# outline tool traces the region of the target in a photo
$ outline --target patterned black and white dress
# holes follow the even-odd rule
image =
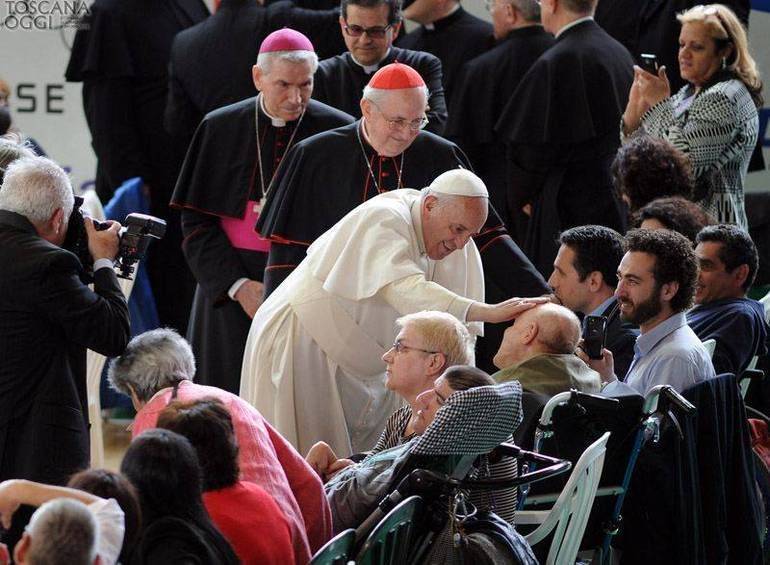
[[[759,126],[757,110],[751,95],[743,83],[728,73],[722,73],[696,94],[693,85],[686,85],[675,94],[652,107],[642,116],[641,125],[646,134],[667,140],[690,157],[696,179],[695,200],[720,223],[736,224],[744,229],[749,229],[744,206],[744,183],[751,156],[756,144]]]

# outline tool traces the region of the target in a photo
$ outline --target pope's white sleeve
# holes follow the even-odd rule
[[[383,287],[379,292],[385,301],[402,315],[427,310],[435,310],[448,312],[465,323],[468,310],[474,301],[459,295],[434,282],[428,281],[420,274],[415,274],[393,282]]]

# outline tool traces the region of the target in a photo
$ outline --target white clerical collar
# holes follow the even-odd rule
[[[587,16],[580,18],[569,23],[564,26],[555,34],[555,38],[559,38],[559,36],[569,29],[577,25],[587,21],[592,21],[594,20],[593,16]]]
[[[260,92],[259,97],[260,108],[262,111],[271,121],[272,126],[277,127],[282,127],[286,126],[286,121],[280,118],[275,117],[270,114],[265,107],[264,98]]]
[[[423,200],[427,194],[424,191],[420,198],[416,199],[411,203],[410,210],[412,221],[416,234],[418,246],[418,249],[421,255],[426,255],[427,251],[425,245],[422,227],[422,217],[421,213]]]
[[[389,47],[385,55],[380,61],[373,65],[365,65],[356,60],[352,53],[350,54],[353,62],[364,70],[366,74],[372,74],[377,71],[380,63],[388,57],[391,48]]]
[[[437,21],[440,21],[452,15],[460,9],[460,5],[458,2],[451,11]],[[436,21],[424,24],[423,25],[424,28],[431,31],[435,30],[435,22]]]

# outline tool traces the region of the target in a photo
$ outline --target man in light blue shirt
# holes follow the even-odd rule
[[[710,357],[699,339],[687,324],[684,312],[692,306],[698,274],[698,262],[689,240],[680,234],[666,230],[631,230],[626,237],[626,252],[618,269],[619,282],[616,292],[622,319],[638,325],[641,333],[634,346],[635,354],[624,383],[644,396],[655,385],[667,384],[680,392],[698,382],[716,376]],[[615,375],[612,354],[605,349],[602,360],[589,360],[586,355],[581,355],[608,383],[602,391],[612,396],[620,386]]]

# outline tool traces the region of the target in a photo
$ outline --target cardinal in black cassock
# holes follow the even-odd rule
[[[509,143],[511,206],[520,209],[531,202],[533,209],[524,250],[542,274],[549,274],[558,248],[556,240],[560,231],[577,225],[598,224],[625,232],[620,206],[613,191],[610,167],[619,143],[619,125],[633,79],[633,60],[627,50],[598,26],[591,17],[574,15],[574,21],[556,34],[556,43],[541,56],[522,80],[496,125],[497,133]],[[550,19],[544,10],[542,18],[547,31],[557,31],[549,28]],[[556,9],[564,10],[560,3]]]
[[[175,159],[170,136],[164,131],[163,122],[168,82],[167,66],[173,39],[177,33],[205,19],[210,14],[202,0],[140,0],[128,2],[117,0],[95,0],[75,37],[69,63],[65,75],[69,82],[83,82],[83,105],[97,159],[96,190],[102,201],[107,202],[123,181],[139,176],[150,190],[150,213],[165,219],[168,225],[165,237],[149,248],[148,269],[161,323],[185,332],[195,283],[180,251],[181,233],[178,214],[168,210],[168,202],[175,183],[179,162]]]
[[[265,278],[265,292],[268,296],[294,269],[304,257],[309,245],[355,207],[379,193],[400,188],[422,188],[443,172],[456,168],[471,168],[467,158],[456,145],[429,132],[420,131],[404,151],[396,156],[380,156],[369,141],[374,127],[388,127],[387,122],[369,123],[366,117],[356,123],[314,136],[298,144],[290,151],[276,176],[274,189],[269,196],[257,225],[258,232],[272,241]],[[496,213],[491,209],[485,228],[474,240],[481,254],[485,275],[486,302],[493,303],[515,296],[534,296],[546,293],[549,289],[543,278],[511,239]],[[394,64],[385,67],[375,74],[369,86],[386,92],[409,88],[420,88],[425,85],[420,76],[406,65]],[[487,324],[485,337],[477,347],[477,365],[493,369],[491,360],[499,345],[504,328]]]
[[[353,122],[352,116],[310,99],[303,113],[300,108],[294,120],[286,121],[265,111],[271,105],[266,90],[261,94],[207,114],[196,131],[181,171],[171,206],[181,208],[184,234],[183,251],[198,282],[188,336],[196,355],[200,382],[238,394],[243,353],[251,321],[239,302],[234,297],[241,285],[249,281],[262,281],[270,243],[252,231],[263,200],[273,189],[273,176],[287,150],[301,140],[320,132]],[[312,45],[306,37],[291,29],[284,29],[267,36],[260,49],[261,54],[282,51],[312,51]],[[308,80],[312,75],[312,68],[307,61],[285,62],[293,67],[306,68]],[[273,59],[270,72],[264,75],[265,80],[273,80],[281,59]]]
[[[357,118],[361,117],[360,103],[364,88],[377,70],[395,62],[406,64],[418,72],[430,91],[427,131],[442,134],[447,118],[447,108],[442,81],[442,70],[441,61],[432,54],[399,48],[392,45],[392,37],[398,34],[401,25],[398,21],[386,33],[385,43],[377,44],[384,48],[381,58],[371,64],[363,64],[355,59],[350,51],[322,61],[315,76],[314,98],[339,109]],[[379,7],[361,9],[376,11]],[[346,41],[356,41],[348,35]],[[383,27],[389,22],[383,20]]]
[[[429,23],[424,23],[395,42],[399,47],[410,50],[426,52],[435,55],[442,63],[442,80],[446,102],[451,115],[455,110],[453,104],[454,94],[462,67],[467,62],[488,50],[494,45],[493,29],[491,24],[469,13],[463,9],[459,2],[454,2],[454,8],[450,8],[450,13]],[[404,9],[404,17],[421,22],[423,14],[413,14],[409,11],[416,11],[426,3],[413,3]]]
[[[528,25],[510,31],[495,48],[467,63],[455,91],[453,108],[448,120],[445,137],[457,143],[468,156],[476,173],[485,183],[490,195],[490,200],[509,230],[513,233],[520,210],[509,202],[505,141],[494,131],[496,121],[521,80],[538,57],[554,43],[554,38],[539,25]]]

